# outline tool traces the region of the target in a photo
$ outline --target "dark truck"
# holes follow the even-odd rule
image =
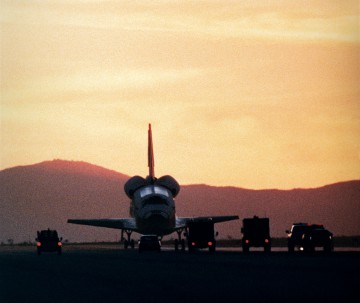
[[[189,252],[194,252],[195,249],[208,248],[210,252],[214,252],[216,248],[216,243],[214,229],[214,222],[189,222],[188,225],[187,236],[188,246]]]
[[[42,252],[57,252],[60,256],[62,252],[62,238],[59,238],[56,230],[52,230],[48,229],[47,230],[37,231],[36,246],[37,244],[37,255],[41,255]]]
[[[242,246],[243,252],[248,252],[250,247],[264,247],[265,252],[271,252],[271,243],[269,223],[269,218],[260,218],[256,216],[252,218],[243,218],[243,226],[240,231],[243,233],[242,242]]]
[[[139,240],[138,245],[139,252],[146,251],[156,251],[160,252],[161,250],[161,243],[157,235],[142,235]]]
[[[305,251],[309,251],[310,252],[315,251],[315,247],[323,247],[324,252],[331,252],[333,249],[333,244],[332,237],[333,239],[333,234],[322,226],[318,227],[316,227],[309,230],[304,233],[302,239],[303,244],[302,245]]]
[[[333,250],[333,235],[329,230],[325,229],[323,225],[318,224],[298,223],[294,223],[290,231],[286,231],[288,235],[288,251],[293,252],[296,247],[304,251],[314,251],[316,247],[323,247],[324,252],[329,252]]]

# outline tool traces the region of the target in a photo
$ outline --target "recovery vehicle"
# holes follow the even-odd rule
[[[214,252],[216,248],[216,242],[215,237],[218,233],[215,234],[214,229],[214,223],[210,221],[211,222],[192,222],[188,223],[187,233],[187,237],[188,245],[189,252],[193,252],[198,249],[208,248],[210,252]]]
[[[60,256],[62,252],[62,238],[59,238],[56,230],[52,230],[48,229],[47,230],[37,231],[36,246],[37,244],[37,253],[39,256],[43,252],[57,252]]]
[[[240,229],[243,235],[242,240],[242,246],[243,252],[248,252],[250,247],[264,247],[265,252],[271,252],[271,243],[269,223],[269,218],[260,218],[255,216],[252,218],[243,218],[243,227]]]
[[[329,230],[325,229],[323,225],[319,224],[297,223],[294,223],[290,231],[286,231],[288,235],[288,251],[292,253],[297,246],[301,251],[314,251],[316,247],[323,247],[324,252],[329,252],[333,250],[333,235]]]

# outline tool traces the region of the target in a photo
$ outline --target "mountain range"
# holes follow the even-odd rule
[[[75,161],[54,160],[27,166],[19,166],[0,171],[0,242],[6,243],[11,239],[16,243],[35,240],[37,230],[49,228],[56,229],[63,238],[72,242],[91,241],[114,241],[120,238],[120,230],[68,224],[67,218],[106,218],[129,217],[129,200],[124,192],[123,187],[129,176],[88,163]],[[360,179],[328,185],[318,188],[283,190],[272,189],[266,190],[255,190],[232,187],[218,187],[199,184],[181,186],[180,194],[176,198],[177,216],[194,216],[239,215],[240,220],[217,224],[216,228],[219,232],[219,238],[241,238],[241,219],[256,215],[260,217],[269,217],[271,236],[276,237],[286,236],[285,231],[295,222],[321,223],[335,235],[351,236],[360,234]]]

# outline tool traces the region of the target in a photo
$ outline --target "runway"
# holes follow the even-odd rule
[[[258,251],[247,254],[238,251],[220,250],[212,254],[202,250],[193,254],[169,250],[139,253],[135,250],[123,250],[113,245],[65,245],[61,256],[50,253],[37,256],[35,247],[0,247],[0,302],[6,303],[15,302],[357,302],[359,285],[360,261],[360,252],[335,252],[329,255],[318,252],[310,255],[299,253],[289,254],[283,251],[268,254]]]

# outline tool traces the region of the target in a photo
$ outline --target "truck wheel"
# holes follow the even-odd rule
[[[329,253],[333,250],[332,249],[331,244],[327,244],[325,245],[324,246],[324,252]]]
[[[58,250],[58,255],[61,255],[62,253],[62,249],[60,247]]]
[[[209,252],[215,252],[216,248],[215,249],[215,245],[213,245],[209,247]]]
[[[292,253],[293,251],[294,253],[294,245],[290,244],[288,244],[288,252]]]
[[[191,253],[195,252],[195,248],[193,246],[189,245],[188,248],[189,252]]]
[[[39,249],[37,249],[37,255],[41,255],[41,250]]]
[[[270,245],[266,245],[265,247],[264,245],[264,252],[268,253],[271,252],[271,246]]]
[[[243,252],[245,253],[249,252],[249,246],[245,245],[243,245],[242,248]]]
[[[308,245],[304,245],[304,252],[308,252],[310,253],[315,251],[315,247],[313,245],[309,244]]]
[[[179,247],[179,243],[178,239],[175,239],[174,244],[175,251],[178,251]]]
[[[183,238],[181,241],[181,251],[185,251],[185,241]]]
[[[130,246],[133,250],[135,246],[135,241],[132,239],[130,242]]]

